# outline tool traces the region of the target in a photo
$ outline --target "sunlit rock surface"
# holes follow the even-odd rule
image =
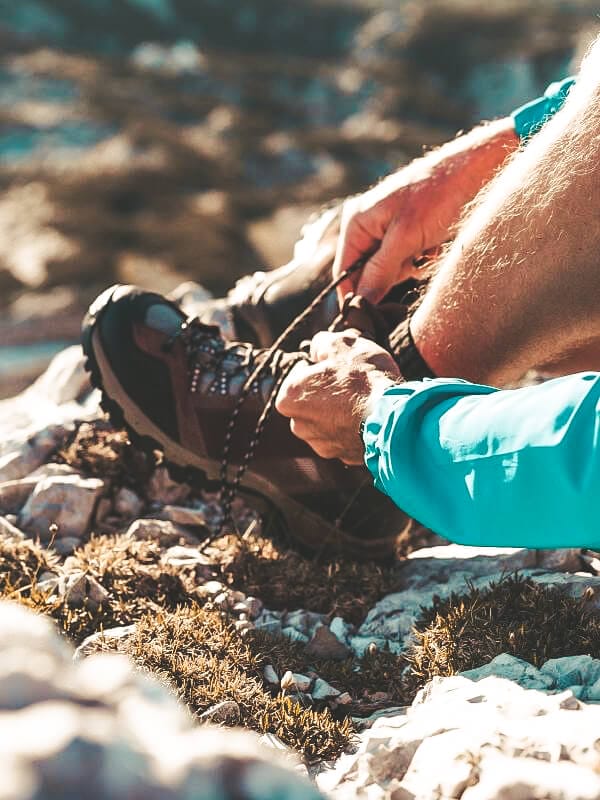
[[[50,621],[9,603],[0,603],[0,799],[5,800],[61,800],[67,797],[89,797],[110,800],[138,797],[183,800],[187,798],[220,798],[224,800],[314,800],[323,796],[290,765],[291,754],[282,759],[252,734],[205,726],[192,728],[189,717],[171,694],[153,680],[134,671],[126,658],[102,654],[73,663],[71,649],[61,640]],[[216,711],[208,721],[222,721]]]

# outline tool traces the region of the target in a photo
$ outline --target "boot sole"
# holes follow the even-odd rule
[[[204,480],[217,481],[220,477],[220,463],[215,460],[199,457],[168,436],[131,400],[113,371],[104,352],[96,324],[112,301],[115,286],[103,293],[93,306],[93,315],[87,314],[82,325],[82,346],[86,357],[85,366],[90,375],[92,385],[101,391],[101,406],[116,427],[125,427],[133,443],[148,453],[158,450],[164,454],[165,465],[174,479],[195,482]],[[240,493],[257,494],[276,507],[283,516],[291,538],[314,553],[329,551],[373,559],[389,558],[394,552],[395,536],[367,541],[346,534],[280,490],[276,485],[249,469],[245,474],[240,487]]]

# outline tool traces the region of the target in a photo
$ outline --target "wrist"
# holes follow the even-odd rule
[[[358,429],[361,434],[366,420],[372,413],[378,402],[384,394],[386,390],[398,384],[401,380],[400,375],[394,376],[384,373],[380,373],[369,380],[369,391],[357,400],[355,408],[355,415],[358,420]]]

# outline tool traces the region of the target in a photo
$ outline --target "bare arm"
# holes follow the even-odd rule
[[[528,368],[561,360],[567,371],[579,352],[595,353],[595,361],[578,362],[578,368],[600,368],[600,78],[600,40],[585,61],[577,83],[562,110],[547,124],[482,193],[441,264],[411,325],[412,335],[422,355],[436,374],[501,384],[519,378]]]
[[[340,299],[349,291],[359,293],[373,302],[379,301],[391,287],[410,276],[413,270],[412,259],[426,250],[438,246],[448,239],[465,206],[492,177],[509,155],[517,149],[519,143],[512,118],[505,118],[479,127],[419,159],[389,176],[367,192],[346,201],[343,208],[340,241],[334,267],[334,275],[339,274],[362,254],[380,244],[378,249],[361,272],[340,287]]]

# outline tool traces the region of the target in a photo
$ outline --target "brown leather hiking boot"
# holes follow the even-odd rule
[[[238,482],[240,491],[265,497],[282,513],[291,539],[314,552],[337,550],[359,557],[386,558],[394,553],[396,539],[410,520],[374,487],[366,467],[346,467],[340,461],[323,459],[290,432],[288,421],[272,410],[276,394],[287,373],[305,354],[258,350],[247,344],[225,342],[217,327],[186,319],[176,305],[159,295],[128,286],[114,286],[100,295],[90,308],[83,325],[83,344],[93,382],[102,390],[105,407],[117,425],[125,424],[142,443],[163,451],[168,464],[201,472],[210,480],[221,480],[226,507]]]
[[[227,339],[248,342],[259,347],[269,347],[293,319],[297,317],[332,280],[332,271],[340,230],[341,204],[337,204],[310,219],[302,230],[302,235],[295,247],[293,257],[289,263],[269,271],[259,271],[240,279],[225,297],[203,301],[193,312],[204,324],[218,324]],[[283,349],[293,351],[298,349],[302,340],[311,338],[318,332],[329,328],[339,311],[336,292],[330,292],[326,299],[297,332],[286,338]],[[418,289],[428,281],[411,278],[394,288],[387,299],[395,303],[405,304],[414,301],[418,295]],[[419,263],[428,263],[424,257]]]
[[[269,347],[293,319],[304,310],[319,292],[330,282],[340,227],[341,205],[336,205],[311,218],[303,228],[290,263],[269,271],[258,271],[240,279],[225,297],[205,301],[194,313],[206,324],[218,324],[228,338],[248,342],[260,347]],[[311,338],[317,332],[327,328],[339,310],[336,295],[333,291],[299,333],[286,340],[285,349],[296,350],[302,338]]]

